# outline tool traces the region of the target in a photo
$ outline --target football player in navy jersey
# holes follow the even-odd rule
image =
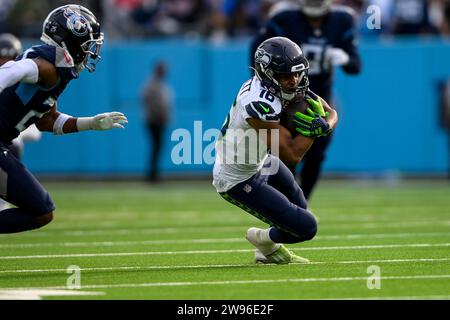
[[[277,153],[288,163],[298,163],[317,137],[328,135],[337,124],[338,115],[325,101],[308,90],[308,72],[309,64],[298,45],[284,37],[273,37],[263,42],[258,48],[255,54],[255,75],[241,86],[223,125],[220,136],[216,144],[216,157],[213,173],[213,184],[219,194],[227,201],[241,208],[269,225],[266,229],[252,227],[247,230],[246,238],[255,248],[255,262],[262,263],[286,264],[291,263],[309,263],[308,259],[295,255],[282,244],[298,243],[312,239],[318,230],[315,216],[309,211],[302,191],[289,170],[279,159]],[[292,100],[304,97],[312,107],[307,109],[309,116],[296,111],[293,121],[299,134],[293,137],[289,130],[280,125],[280,115],[284,106]]]
[[[93,13],[84,7],[77,5],[65,5],[50,12],[43,24],[42,40],[44,44],[31,47],[13,61],[9,61],[0,68],[0,197],[17,207],[0,211],[0,233],[14,233],[39,228],[49,223],[53,218],[54,204],[49,194],[38,181],[9,150],[12,140],[33,123],[41,131],[52,132],[57,135],[88,130],[108,130],[114,128],[123,128],[123,124],[127,123],[127,119],[121,112],[109,112],[90,117],[74,117],[57,111],[57,99],[70,81],[77,78],[84,69],[93,72],[100,57],[100,49],[103,42],[103,34],[100,30],[100,25]]]
[[[333,68],[339,66],[348,74],[359,74],[361,67],[361,63],[357,48],[355,37],[355,21],[354,12],[351,8],[343,6],[331,6],[332,0],[298,0],[298,6],[290,6],[284,10],[277,10],[277,5],[272,9],[277,11],[267,22],[260,32],[252,41],[250,53],[252,58],[259,44],[270,37],[279,36],[287,37],[301,47],[310,64],[309,77],[311,90],[328,102],[332,101]],[[302,167],[300,173],[300,185],[307,199],[309,199],[313,189],[320,176],[321,166],[325,158],[326,150],[333,136],[331,135],[318,138],[302,160]],[[296,165],[289,168],[294,172]]]
[[[21,41],[16,37],[12,34],[8,33],[2,33],[0,36],[0,67],[7,62],[15,59],[19,55],[23,52]],[[41,137],[41,132],[37,129],[34,123],[25,130],[21,132],[19,136],[13,140],[9,148],[15,157],[20,160],[24,152],[24,142],[29,141],[38,141]],[[10,206],[7,202],[0,198],[0,211],[7,208]]]

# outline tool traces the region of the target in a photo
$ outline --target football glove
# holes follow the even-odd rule
[[[348,64],[350,60],[350,56],[345,51],[340,48],[328,48],[325,52],[325,60],[327,64],[334,66],[344,66]]]
[[[128,123],[128,121],[124,114],[119,112],[107,112],[109,113],[105,113],[99,114],[93,117],[92,128],[92,130],[108,130],[114,128],[119,128],[123,129],[125,127],[122,125]]]
[[[307,111],[309,115],[304,114],[300,112],[295,112],[293,121],[296,127],[296,131],[304,136],[309,137],[320,137],[328,135],[332,130],[329,124],[325,119],[325,118],[320,116],[309,108],[308,107]]]
[[[93,117],[85,117],[77,119],[77,126],[79,131],[90,130],[107,130],[115,128],[119,128],[123,129],[124,128],[123,124],[129,123],[126,117],[123,113],[119,112],[108,112],[106,113],[99,114]]]
[[[314,97],[317,99],[315,99],[309,95],[305,97],[308,103],[309,103],[312,108],[312,110],[320,116],[325,118],[328,116],[328,112],[325,112],[323,107],[322,100],[317,96]],[[310,110],[308,107],[307,111]]]

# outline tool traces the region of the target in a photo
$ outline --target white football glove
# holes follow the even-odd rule
[[[349,55],[343,50],[339,48],[328,48],[325,53],[325,60],[328,65],[337,66],[343,66],[349,63],[350,59]]]
[[[77,125],[78,131],[91,130],[109,130],[115,128],[119,128],[123,129],[124,128],[123,124],[127,124],[128,120],[124,114],[120,112],[109,112],[105,113],[99,114],[93,117],[81,117],[77,119]]]

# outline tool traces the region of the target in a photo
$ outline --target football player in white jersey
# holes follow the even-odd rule
[[[228,114],[221,131],[221,136],[216,145],[216,158],[213,175],[213,184],[219,194],[230,203],[234,204],[270,225],[268,229],[248,228],[246,236],[247,240],[256,247],[255,261],[261,263],[309,263],[308,259],[293,254],[282,244],[297,243],[312,239],[317,231],[317,223],[312,213],[308,211],[306,199],[291,172],[276,155],[291,163],[298,163],[317,137],[329,134],[337,122],[337,114],[325,101],[308,90],[308,72],[309,64],[298,45],[285,37],[273,37],[261,43],[255,54],[255,76],[243,84]],[[280,125],[280,113],[287,103],[306,96],[311,107],[307,114],[296,113],[295,120],[296,129],[300,134],[294,137],[287,129]]]

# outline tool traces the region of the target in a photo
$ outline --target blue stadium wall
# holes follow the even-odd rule
[[[143,107],[140,101],[140,91],[155,62],[160,59],[166,60],[170,67],[168,81],[175,93],[172,122],[165,135],[165,143],[162,154],[161,169],[165,175],[208,174],[213,166],[192,155],[190,164],[175,164],[171,159],[172,150],[181,140],[171,141],[171,132],[178,128],[185,128],[190,135],[192,149],[199,151],[211,144],[210,140],[204,141],[202,135],[207,129],[220,127],[240,86],[250,75],[248,67],[248,41],[230,42],[222,45],[186,40],[165,40],[150,42],[115,43],[103,48],[102,60],[94,74],[83,73],[80,80],[73,81],[59,100],[59,110],[78,117],[114,110],[124,112],[130,121],[126,129],[103,132],[85,132],[73,135],[55,136],[45,132],[41,141],[27,144],[23,160],[34,173],[45,175],[61,175],[140,176],[145,174],[148,166],[149,141],[143,121]],[[440,117],[438,84],[450,77],[450,44],[437,39],[403,39],[394,41],[364,41],[359,45],[363,63],[363,70],[360,76],[350,76],[338,70],[335,75],[334,103],[339,112],[340,121],[324,167],[325,173],[356,174],[382,174],[392,172],[410,174],[445,174],[449,166],[448,133],[439,125]],[[201,128],[194,130],[194,121],[201,121]]]

